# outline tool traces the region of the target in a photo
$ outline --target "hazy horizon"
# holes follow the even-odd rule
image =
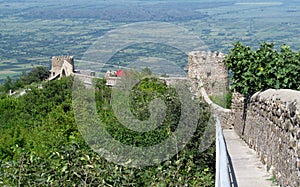
[[[81,59],[87,49],[102,36],[109,32],[127,24],[152,21],[167,22],[185,28],[199,37],[208,47],[212,51],[228,52],[234,42],[239,41],[254,48],[259,46],[262,41],[275,42],[277,47],[283,44],[290,45],[292,49],[298,51],[300,47],[300,2],[295,0],[284,1],[258,0],[251,1],[247,0],[218,0],[214,1],[208,0],[201,1],[197,0],[186,1],[180,0],[167,1],[161,0],[148,1],[142,0],[110,0],[105,1],[65,0],[44,1],[28,0],[0,0],[0,81],[9,76],[17,76],[37,65],[50,66],[51,56],[62,55],[74,55],[75,59]]]

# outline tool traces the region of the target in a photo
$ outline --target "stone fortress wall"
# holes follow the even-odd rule
[[[60,74],[62,76],[67,76],[71,75],[74,71],[74,60],[73,56],[54,56],[53,55],[52,60],[51,77],[54,77]]]
[[[188,67],[187,65],[188,73],[188,77],[192,80],[196,80],[200,81],[201,80],[204,87],[206,91],[209,96],[213,95],[217,96],[218,95],[223,95],[228,92],[229,84],[228,73],[223,63],[225,59],[225,54],[217,52],[215,52],[194,51],[189,53],[188,58]]]
[[[210,100],[209,96],[213,95],[224,94],[229,87],[228,80],[228,73],[224,65],[225,55],[219,53],[201,52],[195,51],[190,53],[187,67],[188,73],[188,78],[193,84],[193,90],[197,96],[202,96],[206,102],[212,105],[212,108],[220,118],[223,128],[233,128],[236,132],[249,146],[255,150],[268,170],[275,176],[281,186],[292,186],[296,187],[300,186],[300,91],[283,89],[277,90],[270,89],[263,92],[259,92],[255,94],[250,98],[245,98],[237,92],[233,93],[231,110],[223,108],[215,104]]]
[[[222,123],[223,128],[232,128],[231,115],[231,110],[223,108],[217,105],[212,102],[209,96],[219,96],[224,97],[229,91],[229,85],[228,72],[224,66],[225,54],[216,52],[193,51],[188,54],[188,64],[186,68],[188,72],[187,78],[192,82],[192,86],[191,90],[195,93],[196,97],[202,97],[207,103],[211,105],[214,111],[219,117]]]
[[[214,95],[221,95],[226,94],[229,88],[228,73],[224,65],[225,55],[221,53],[201,52],[194,51],[189,54],[187,70],[188,70],[187,78],[191,85],[191,89],[195,94],[195,96],[202,96],[207,103],[212,105],[213,110],[220,118],[223,128],[234,128],[237,134],[251,147],[257,152],[261,159],[266,165],[268,170],[273,173],[281,186],[300,186],[300,91],[288,90],[268,90],[254,94],[251,98],[246,99],[237,93],[233,94],[232,106],[231,109],[225,109],[215,104],[210,100],[209,96]],[[63,58],[57,58],[53,57],[52,73],[61,73],[66,66],[60,65],[62,61],[69,62]],[[76,73],[72,73],[83,78],[85,82],[90,82],[93,77]],[[70,64],[74,67],[73,56]],[[170,83],[175,80],[168,80]]]
[[[95,78],[95,73],[96,72],[87,70],[75,71],[74,58],[73,56],[53,56],[52,59],[52,67],[50,71],[51,73],[49,79],[50,80],[58,79],[62,77],[73,75],[80,79],[87,85],[91,85],[92,83],[92,79]]]
[[[300,186],[300,91],[282,89],[278,90],[269,89],[263,92],[259,92],[255,94],[250,98],[246,99],[236,92],[233,96],[232,109],[234,128],[238,135],[252,148],[257,152],[262,162],[266,164],[267,170],[271,172],[276,178],[281,186],[292,186],[296,187]]]

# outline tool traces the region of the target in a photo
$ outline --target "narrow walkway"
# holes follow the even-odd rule
[[[227,147],[229,156],[230,156],[229,161],[232,165],[234,172],[236,178],[232,180],[237,183],[232,186],[245,187],[263,187],[278,186],[274,184],[273,185],[271,180],[269,180],[273,177],[269,174],[267,172],[264,165],[260,161],[255,151],[249,148],[247,144],[242,140],[239,137],[234,131],[233,129],[224,129],[223,132]]]

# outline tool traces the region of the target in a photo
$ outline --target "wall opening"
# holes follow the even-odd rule
[[[66,77],[66,73],[64,68],[62,71],[62,76],[61,74],[62,77]]]

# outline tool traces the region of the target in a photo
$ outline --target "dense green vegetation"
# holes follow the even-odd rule
[[[150,118],[150,114],[149,105],[151,101],[158,98],[165,102],[167,107],[166,111],[166,115],[164,120],[155,130],[147,132],[138,132],[125,128],[121,123],[117,121],[112,111],[101,112],[101,108],[100,111],[101,119],[107,119],[105,122],[107,131],[116,139],[120,142],[129,145],[133,145],[138,147],[143,146],[143,147],[155,145],[162,142],[162,141],[170,136],[170,132],[174,131],[176,127],[180,120],[181,108],[180,102],[174,88],[173,89],[165,86],[164,82],[159,80],[156,78],[144,78],[139,84],[134,87],[130,94],[130,109],[133,115],[138,119],[144,121]],[[119,129],[116,133],[115,129]]]
[[[263,42],[260,47],[256,50],[251,50],[250,46],[246,46],[239,42],[238,41],[230,51],[226,58],[226,67],[231,70],[233,74],[232,79],[232,88],[241,93],[245,95],[250,95],[256,93],[254,92],[265,90],[269,88],[280,89],[289,89],[300,90],[300,52],[293,52],[288,45],[282,45],[279,50],[274,49],[274,43],[267,43]]]
[[[43,83],[43,90],[33,86],[25,95],[17,97],[1,96],[0,102],[0,184],[7,186],[119,186],[185,186],[214,186],[214,171],[215,149],[213,145],[203,153],[198,150],[202,134],[209,117],[208,106],[202,103],[198,103],[204,113],[199,122],[198,127],[191,141],[179,154],[158,165],[141,168],[131,168],[118,165],[107,161],[94,152],[85,142],[79,132],[75,123],[72,105],[72,91],[73,77],[67,77],[60,80]],[[163,138],[163,133],[155,135],[147,142],[143,136],[137,138],[135,142],[126,141],[126,137],[131,136],[126,129],[120,127],[109,104],[110,102],[111,88],[106,87],[103,78],[95,81],[98,114],[107,124],[107,130],[113,134],[115,138],[128,144],[143,143],[148,144],[156,138]],[[166,93],[173,95],[175,100],[169,102],[168,106],[180,104],[176,101],[176,94],[162,83],[155,79],[144,79],[133,91],[133,96],[138,96],[132,98],[132,110],[138,118],[147,118],[147,110],[145,106],[152,98],[151,91],[155,88],[159,97],[163,97]],[[175,114],[167,119],[174,119],[177,115],[170,108],[170,112]],[[144,103],[139,103],[140,99],[144,99]],[[162,133],[165,126],[161,125]],[[141,111],[137,110],[141,105]]]
[[[39,66],[32,68],[29,73],[27,73],[24,71],[21,76],[15,79],[12,79],[12,78],[8,76],[2,85],[0,85],[0,92],[8,93],[9,91],[10,90],[15,91],[20,88],[24,88],[25,86],[30,85],[33,83],[38,83],[45,80],[49,77],[50,73],[48,69],[42,66]]]

